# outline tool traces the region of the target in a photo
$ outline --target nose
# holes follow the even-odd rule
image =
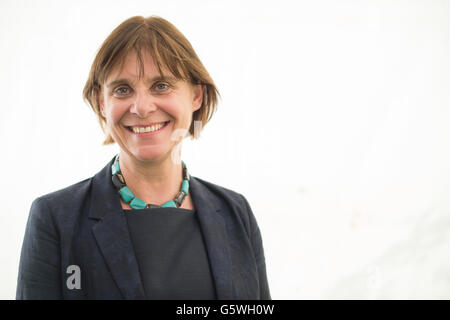
[[[148,114],[151,112],[155,111],[157,108],[154,97],[149,93],[147,92],[138,92],[140,93],[136,93],[135,98],[130,107],[130,111],[132,114],[136,114],[139,118],[147,118]]]

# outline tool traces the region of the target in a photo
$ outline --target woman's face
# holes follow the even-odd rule
[[[127,56],[122,70],[115,69],[110,74],[102,87],[102,91],[99,97],[99,103],[102,114],[106,119],[106,127],[113,138],[123,151],[139,160],[152,160],[168,156],[177,143],[181,141],[187,134],[192,120],[192,113],[201,107],[204,87],[200,85],[193,85],[183,80],[176,79],[172,74],[163,70],[164,79],[161,78],[157,68],[150,54],[143,52],[144,75],[138,80],[139,66],[136,53],[134,51]],[[160,124],[165,125],[159,129]]]

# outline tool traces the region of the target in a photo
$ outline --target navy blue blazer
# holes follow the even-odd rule
[[[27,224],[21,253],[16,294],[16,299],[146,299],[126,221],[117,192],[111,180],[111,167],[114,157],[104,168],[93,177],[58,191],[37,198],[32,203]],[[191,175],[190,190],[205,242],[218,299],[224,300],[243,299],[256,299],[267,300],[271,299],[266,272],[265,260],[262,239],[257,223],[247,200],[243,195],[195,177]],[[78,287],[73,285],[75,273],[74,268],[78,268]]]

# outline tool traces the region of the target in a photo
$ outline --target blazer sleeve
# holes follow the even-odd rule
[[[250,228],[251,232],[251,242],[254,252],[258,271],[260,294],[260,300],[271,300],[271,297],[268,283],[263,245],[262,236],[255,217],[249,204],[246,198],[242,196],[244,200],[245,206],[249,215]]]
[[[17,300],[39,299],[62,299],[60,264],[60,247],[59,234],[52,218],[52,214],[43,198],[37,198],[32,203],[27,223],[21,252],[17,284],[16,297]]]

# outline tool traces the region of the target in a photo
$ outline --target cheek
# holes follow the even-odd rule
[[[120,121],[120,120],[125,114],[129,108],[129,104],[125,102],[121,101],[109,101],[108,108],[108,117],[111,122],[116,123]]]
[[[166,112],[179,121],[182,122],[188,121],[191,116],[191,111],[189,107],[189,102],[185,99],[181,99],[178,97],[174,98],[176,99],[171,99],[171,100],[164,104],[164,108],[165,112]]]

